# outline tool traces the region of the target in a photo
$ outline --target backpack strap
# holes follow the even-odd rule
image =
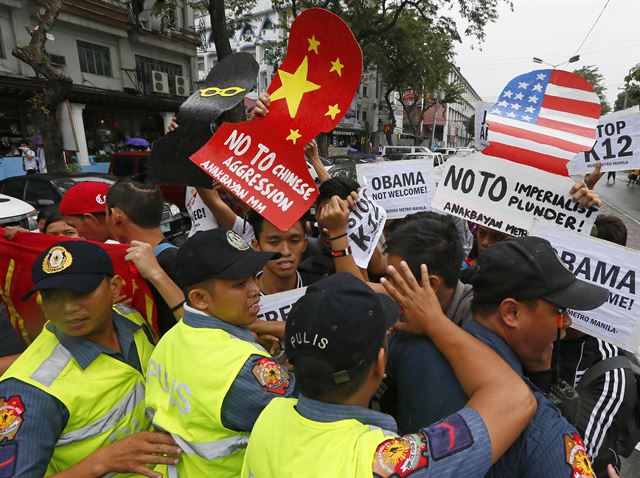
[[[629,360],[626,356],[622,355],[620,356],[610,357],[599,362],[588,368],[586,372],[582,376],[576,388],[578,394],[592,382],[599,377],[610,371],[617,369],[628,369],[634,371]]]
[[[170,243],[169,243],[164,242],[159,244],[153,248],[153,252],[156,257],[165,250],[173,248],[177,248],[178,247]]]

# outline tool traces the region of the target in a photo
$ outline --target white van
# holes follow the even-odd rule
[[[390,160],[400,160],[404,154],[432,154],[431,150],[425,146],[383,146],[382,156]]]
[[[2,194],[0,194],[0,227],[17,226],[30,230],[37,230],[38,227],[36,218],[37,216],[37,211],[30,204],[16,198]]]

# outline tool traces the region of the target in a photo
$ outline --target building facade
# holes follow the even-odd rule
[[[151,141],[163,134],[166,126],[182,101],[191,93],[195,79],[196,55],[199,37],[193,30],[193,11],[186,0],[178,0],[173,26],[164,33],[160,31],[160,20],[150,15],[153,0],[140,1],[98,0],[64,0],[62,12],[49,35],[45,47],[52,63],[74,81],[66,101],[56,111],[64,150],[75,153],[79,164],[88,164],[89,155],[112,151],[130,137],[143,137]],[[47,86],[46,82],[36,76],[30,67],[11,55],[12,48],[28,44],[30,38],[25,29],[25,25],[36,25],[36,12],[44,6],[37,0],[0,0],[0,133],[0,156],[22,139],[28,140],[38,133],[31,119],[29,99]]]

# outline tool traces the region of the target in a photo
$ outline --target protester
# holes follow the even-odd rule
[[[36,174],[40,172],[38,161],[34,152],[32,149],[30,149],[27,142],[22,142],[19,148],[21,152],[22,158],[22,167],[23,171],[27,174]]]
[[[67,241],[54,244],[41,254],[34,263],[32,275],[34,286],[27,295],[40,291],[43,311],[49,322],[42,332],[0,379],[0,403],[2,414],[0,433],[5,442],[2,446],[2,476],[10,477],[75,476],[101,476],[111,473],[135,473],[150,477],[162,476],[145,465],[176,463],[180,450],[171,438],[163,433],[151,432],[143,401],[146,368],[153,349],[153,336],[140,315],[131,309],[117,306],[112,309],[113,298],[118,295],[120,282],[114,272],[111,260],[105,251],[97,245],[86,241]]]
[[[478,268],[473,277],[474,299],[473,319],[465,325],[464,329],[495,350],[519,376],[523,376],[524,370],[535,371],[550,369],[553,341],[571,324],[566,309],[589,310],[598,307],[608,298],[606,289],[577,279],[562,263],[546,240],[535,237],[523,237],[496,244],[488,248],[478,259]],[[466,402],[466,396],[447,362],[430,341],[405,334],[397,334],[391,342],[387,372],[398,388],[398,422],[402,431],[414,429],[418,424],[437,420],[452,413]],[[545,395],[527,381],[537,401],[538,410],[527,428],[501,460],[495,464],[488,476],[497,477],[543,477],[594,476],[580,436]]]
[[[46,221],[44,227],[44,232],[48,234],[58,235],[78,238],[79,235],[76,229],[65,222],[62,215],[57,210],[55,214],[49,216]]]
[[[635,170],[631,170],[628,176],[628,178],[627,187],[631,186],[632,187],[637,182],[638,178],[640,175],[640,169],[633,169]]]
[[[396,424],[392,417],[366,408],[384,376],[387,351],[386,330],[397,321],[398,309],[390,298],[376,293],[352,275],[339,273],[313,284],[290,312],[286,327],[286,352],[295,369],[301,393],[299,399],[275,398],[262,413],[252,431],[243,468],[243,477],[265,477],[292,476],[302,472],[307,476],[456,476],[481,477],[521,432],[535,411],[534,398],[514,372],[488,348],[464,332],[444,316],[427,279],[427,269],[423,268],[423,287],[419,287],[404,264],[399,272],[390,267],[390,280],[385,283],[387,290],[399,304],[408,324],[430,336],[450,361],[470,397],[468,403],[439,423],[431,426],[426,422],[415,428],[416,434],[399,437],[395,434]],[[505,408],[501,403],[510,400],[511,407]]]
[[[38,226],[38,230],[41,234],[45,232],[45,225],[49,217],[56,215],[61,214],[58,205],[51,205],[45,206],[39,210],[36,218]]]
[[[106,196],[110,188],[110,184],[104,182],[92,181],[83,181],[69,188],[64,195],[59,205],[60,212],[63,216],[65,222],[76,229],[81,238],[98,242],[107,242],[110,238],[109,228],[106,222],[105,210]]]
[[[277,253],[255,251],[235,232],[218,228],[198,233],[187,239],[178,251],[177,274],[187,296],[184,318],[160,340],[151,358],[148,373],[146,403],[153,416],[153,424],[158,428],[169,432],[184,451],[179,464],[169,471],[169,476],[239,476],[248,436],[260,412],[275,396],[292,396],[295,380],[255,342],[252,334],[246,328],[256,321],[259,310],[259,290],[255,275],[271,260],[277,258]]]
[[[158,325],[162,334],[169,330],[183,315],[182,306],[184,298],[176,285],[176,266],[177,248],[166,240],[160,228],[164,206],[164,202],[159,188],[155,184],[139,182],[130,178],[119,180],[110,188],[106,197],[106,217],[110,235],[121,243],[130,244],[142,253],[146,250],[147,256],[151,250],[166,275],[156,278],[157,282],[150,283],[150,288],[158,309]],[[161,290],[165,290],[164,295]]]

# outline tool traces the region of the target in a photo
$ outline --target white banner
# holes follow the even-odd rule
[[[360,200],[357,204],[355,210],[350,213],[348,225],[348,235],[349,243],[352,249],[354,260],[359,268],[367,268],[369,263],[383,230],[386,217],[386,211],[374,201],[371,198],[367,188],[362,188],[359,192]]]
[[[275,321],[286,321],[286,320],[291,309],[298,299],[304,295],[306,291],[306,287],[303,287],[279,293],[260,296],[260,310],[257,316],[258,320]]]
[[[475,119],[474,123],[475,133],[475,150],[480,151],[489,145],[488,138],[489,125],[486,120],[487,111],[493,106],[493,103],[487,102],[477,102],[475,110]]]
[[[606,288],[609,292],[609,300],[593,311],[569,311],[575,328],[637,354],[640,350],[640,252],[598,239],[573,233],[536,221],[530,234],[549,240],[561,259],[578,278]]]
[[[569,191],[574,183],[570,178],[553,174],[529,166],[477,153],[466,157],[449,159],[445,165],[445,171],[436,190],[432,207],[439,210],[514,236],[526,236],[536,218],[552,223],[569,230],[589,235],[597,214],[597,208],[582,208],[572,201]]]
[[[620,171],[640,168],[640,113],[635,107],[633,112],[619,112],[601,117],[597,127],[597,140],[592,150],[577,154],[567,165],[570,174],[579,174],[590,173],[595,167],[597,159],[601,161],[602,171]]]
[[[375,163],[357,164],[356,169],[359,183],[368,188],[371,197],[375,202],[386,210],[388,219],[402,218],[413,213],[430,210],[433,193],[433,164],[431,160],[405,160],[403,161],[388,161]]]

